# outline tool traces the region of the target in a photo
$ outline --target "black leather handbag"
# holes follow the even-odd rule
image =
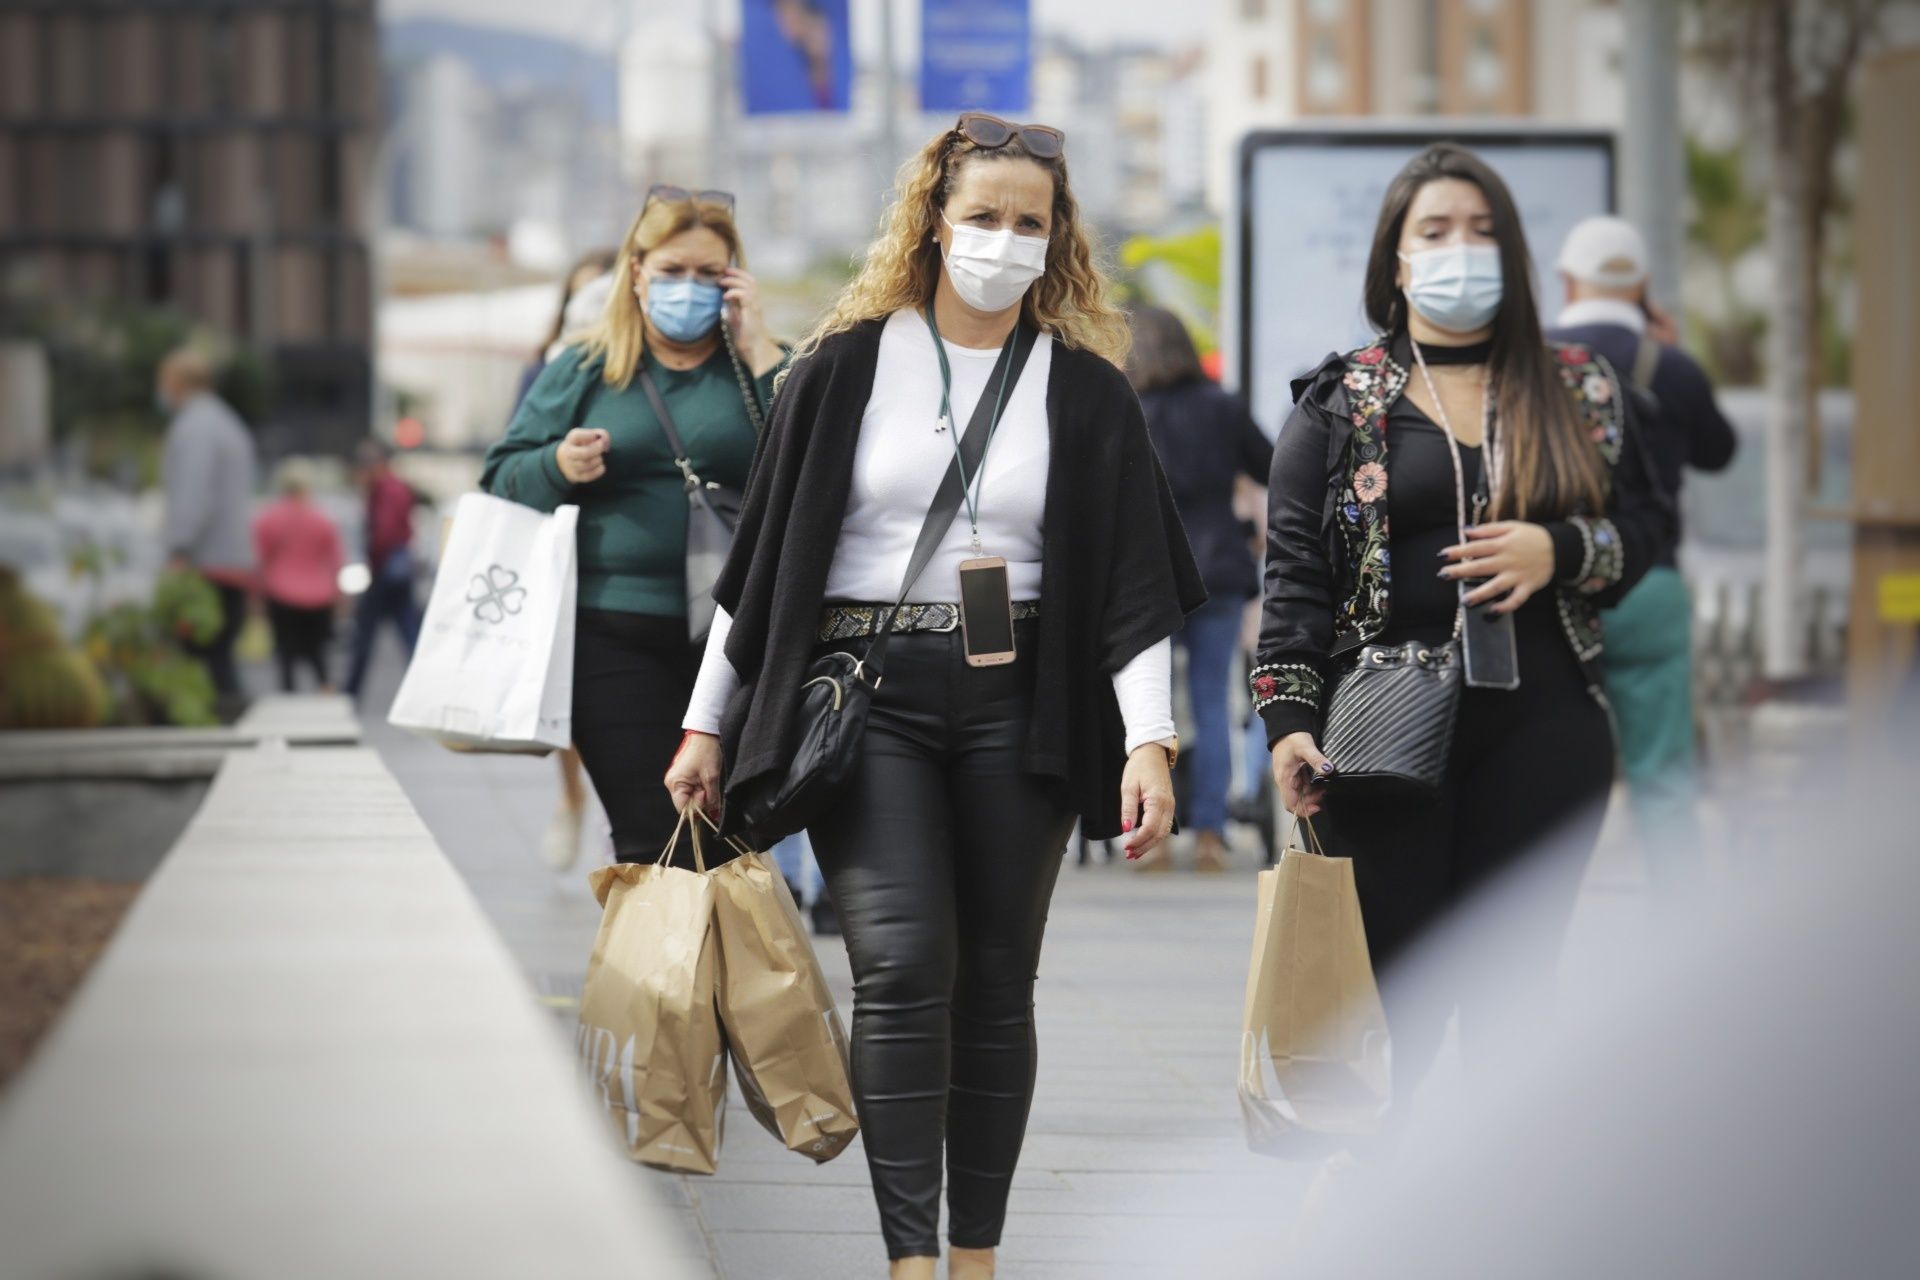
[[[1357,664],[1336,682],[1320,747],[1336,768],[1335,780],[1343,787],[1365,784],[1406,787],[1436,793],[1444,780],[1456,723],[1462,678],[1462,661],[1458,638],[1437,646],[1411,642],[1398,646],[1368,645],[1361,648]]]
[[[1457,609],[1452,636],[1443,644],[1364,645],[1355,664],[1336,680],[1319,748],[1335,768],[1334,785],[1436,793],[1445,779],[1464,678],[1463,628],[1466,606]],[[1455,475],[1459,539],[1465,543],[1466,507],[1464,472],[1457,443],[1442,406],[1437,417],[1448,442]],[[1413,349],[1424,377],[1427,369],[1416,343]],[[1442,403],[1429,378],[1429,388],[1436,406]],[[1489,395],[1481,410],[1486,422],[1491,399]]]
[[[941,544],[958,511],[967,482],[975,475],[985,454],[993,415],[992,397],[982,396],[960,442],[959,455],[943,476],[913,550],[896,602],[862,656],[831,650],[810,664],[789,733],[786,769],[726,787],[722,830],[762,850],[809,826],[847,782],[856,766],[873,693],[879,686],[894,617]],[[1005,346],[988,379],[988,387],[1004,378],[1011,394],[1038,336],[1022,323]],[[727,758],[737,758],[737,742],[727,742]]]
[[[673,452],[675,462],[682,474],[688,501],[685,562],[686,610],[690,642],[696,647],[705,643],[717,608],[711,591],[724,567],[738,526],[743,496],[738,490],[703,480],[694,470],[689,454],[663,398],[642,360],[637,374]],[[765,414],[732,348],[730,337],[728,347],[756,435],[763,429]]]

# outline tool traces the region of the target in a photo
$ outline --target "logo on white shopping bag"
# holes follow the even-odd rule
[[[524,606],[528,590],[517,585],[520,576],[517,572],[494,563],[483,573],[474,574],[466,599],[472,604],[475,617],[484,622],[497,625],[504,622],[508,616],[518,614]]]

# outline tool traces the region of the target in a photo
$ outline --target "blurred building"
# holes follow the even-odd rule
[[[1095,49],[1060,36],[1042,34],[1035,54],[1031,117],[1064,129],[1076,196],[1086,214],[1110,236],[1167,231],[1170,218],[1197,208],[1205,145],[1204,53],[1197,49],[1175,52],[1156,46],[1121,44]]]
[[[1617,5],[1603,0],[1218,0],[1211,51],[1209,204],[1224,207],[1237,157],[1236,140],[1248,129],[1296,124],[1316,118],[1451,116],[1493,116],[1588,124],[1615,125],[1622,114],[1622,25]]]
[[[132,0],[96,5],[14,2],[0,5],[0,280],[8,290],[64,300],[110,300],[169,305],[255,348],[272,361],[277,389],[273,434],[288,448],[340,449],[365,432],[370,401],[371,273],[367,235],[370,179],[379,121],[378,45],[373,0]]]
[[[388,113],[387,173],[389,225],[409,235],[387,246],[397,252],[420,241],[502,241],[513,257],[541,270],[557,270],[577,252],[618,239],[632,194],[620,162],[616,59],[611,53],[566,40],[468,22],[422,18],[393,23],[384,28]]]

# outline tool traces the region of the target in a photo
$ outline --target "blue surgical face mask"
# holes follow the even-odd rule
[[[1500,307],[1503,293],[1503,277],[1498,246],[1455,244],[1398,255],[1408,263],[1410,271],[1405,293],[1411,307],[1432,325],[1449,332],[1470,333],[1490,325]]]
[[[656,328],[673,342],[690,343],[705,337],[719,321],[723,299],[721,287],[694,278],[656,279],[649,280],[647,288],[647,313]]]

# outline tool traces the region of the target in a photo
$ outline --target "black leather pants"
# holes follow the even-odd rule
[[[851,1070],[869,1166],[890,1258],[936,1255],[943,1147],[948,1186],[949,1240],[957,1247],[997,1246],[1034,1089],[1036,1062],[1032,993],[1048,905],[1075,817],[1019,762],[1031,708],[1034,624],[1017,625],[1021,660],[997,669],[966,666],[959,634],[910,634],[893,638],[863,744],[861,768],[826,818],[808,832],[845,933],[855,979]]]

